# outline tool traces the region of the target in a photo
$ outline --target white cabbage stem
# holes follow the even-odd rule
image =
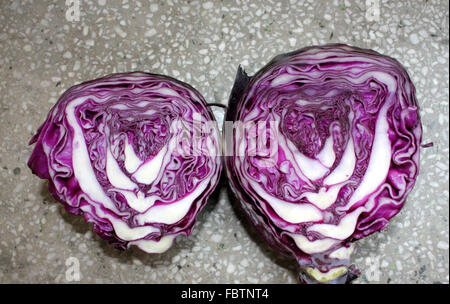
[[[345,283],[348,279],[349,273],[351,271],[350,267],[350,259],[353,252],[355,248],[355,243],[351,243],[349,247],[341,247],[334,251],[329,254],[328,257],[335,259],[339,261],[342,261],[344,265],[330,268],[327,272],[323,272],[317,268],[308,266],[301,267],[301,272],[310,278],[302,278],[303,280],[310,281],[311,278],[315,283],[323,284],[328,283],[337,282],[341,280]]]

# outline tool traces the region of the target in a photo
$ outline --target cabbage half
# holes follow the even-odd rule
[[[225,133],[226,168],[231,187],[239,200],[242,208],[256,228],[272,247],[284,254],[295,257],[301,269],[301,282],[343,282],[351,280],[359,272],[349,263],[354,241],[384,228],[390,219],[400,211],[415,182],[419,167],[419,153],[422,131],[414,87],[406,71],[396,60],[373,51],[342,45],[328,45],[306,48],[276,57],[251,78],[240,68],[231,94],[224,127]]]
[[[113,243],[115,247],[124,249],[134,245],[149,253],[160,253],[166,251],[179,234],[189,235],[199,212],[218,183],[221,169],[220,148],[220,137],[217,125],[202,96],[191,86],[166,76],[136,72],[112,75],[75,86],[66,91],[49,113],[47,118],[29,144],[36,144],[28,163],[33,173],[44,179],[49,179],[49,191],[70,213],[83,215],[87,222],[93,223],[93,229],[103,238]]]

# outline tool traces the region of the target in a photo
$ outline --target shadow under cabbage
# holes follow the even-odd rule
[[[171,265],[172,258],[179,254],[183,250],[189,249],[189,253],[196,244],[195,238],[196,232],[201,230],[209,215],[215,208],[219,200],[220,192],[226,182],[223,173],[220,178],[219,183],[198,215],[190,236],[188,237],[181,235],[177,237],[172,247],[162,254],[150,254],[145,252],[134,246],[126,250],[121,250],[116,248],[107,241],[103,239],[94,232],[92,223],[87,223],[82,215],[75,215],[67,212],[63,205],[54,198],[49,191],[48,186],[48,181],[42,182],[40,193],[44,200],[50,204],[54,204],[58,205],[58,212],[62,219],[71,226],[76,233],[82,236],[91,231],[91,239],[95,239],[98,244],[95,249],[98,257],[101,250],[104,256],[110,257],[122,264],[134,265],[134,259],[138,259],[144,266],[149,266],[153,268],[166,267]]]
[[[280,253],[271,247],[269,245],[264,238],[260,235],[247,217],[242,209],[238,200],[232,191],[228,184],[226,188],[229,200],[233,210],[239,222],[244,228],[247,234],[254,243],[256,243],[262,253],[272,261],[279,266],[291,272],[296,278],[298,275],[298,269],[296,260],[292,257],[286,256]]]

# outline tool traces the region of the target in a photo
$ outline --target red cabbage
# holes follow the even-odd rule
[[[301,270],[301,282],[345,282],[353,279],[358,272],[348,261],[355,241],[384,228],[390,219],[399,212],[413,187],[419,170],[419,153],[422,130],[414,87],[406,71],[398,61],[373,51],[344,45],[327,45],[310,47],[276,57],[252,77],[248,77],[240,67],[230,98],[226,121],[233,122],[233,128],[225,127],[226,168],[231,187],[247,216],[267,242],[281,253],[295,257]]]
[[[149,253],[163,252],[171,246],[175,237],[181,234],[189,235],[199,212],[218,183],[221,169],[219,132],[213,116],[202,96],[192,87],[170,77],[145,73],[134,72],[113,75],[80,84],[71,88],[64,93],[50,112],[46,120],[31,140],[30,144],[36,143],[28,163],[33,173],[49,181],[49,189],[54,198],[63,204],[68,212],[84,216],[85,220],[92,223],[94,231],[118,248],[124,249],[134,245]]]

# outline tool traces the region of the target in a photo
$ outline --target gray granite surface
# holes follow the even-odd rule
[[[79,21],[65,1],[31,0],[22,1],[2,0],[0,4],[0,283],[68,283],[73,277],[66,275],[74,260],[79,262],[81,283],[107,283],[296,283],[296,275],[291,260],[279,257],[267,248],[235,210],[224,187],[213,196],[201,214],[190,238],[180,237],[173,248],[161,255],[150,255],[133,248],[125,252],[116,250],[99,238],[81,218],[67,213],[50,195],[45,182],[32,175],[26,164],[32,148],[27,143],[60,95],[72,85],[111,73],[138,70],[167,74],[189,83],[199,90],[209,102],[226,103],[239,63],[252,75],[275,55],[306,46],[335,42],[340,42],[373,49],[397,59],[406,67],[416,86],[424,130],[424,142],[434,142],[433,147],[422,150],[421,171],[416,185],[401,213],[394,218],[385,230],[360,241],[353,260],[363,273],[355,283],[449,283],[449,24],[448,1],[340,1],[227,1],[132,1],[80,0]],[[379,6],[379,16],[372,10]]]

